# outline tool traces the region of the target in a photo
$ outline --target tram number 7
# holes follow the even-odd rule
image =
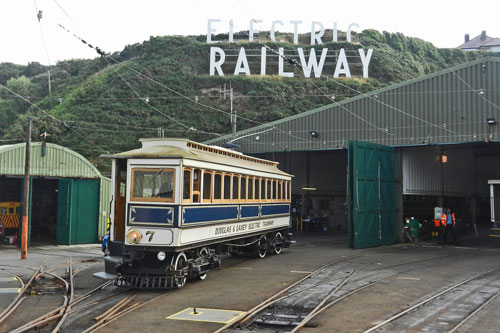
[[[155,233],[155,231],[147,231],[146,233],[146,237],[147,235],[151,235],[150,236],[148,240],[148,242],[151,242]]]

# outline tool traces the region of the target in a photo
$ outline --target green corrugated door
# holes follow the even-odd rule
[[[349,169],[348,180],[349,221],[348,225],[349,233],[349,245],[354,248],[363,248],[396,243],[397,235],[396,230],[397,222],[396,188],[397,184],[396,161],[395,148],[357,141],[349,141],[348,158]]]
[[[60,179],[58,183],[58,192],[56,233],[56,245],[70,245],[71,216],[71,195],[73,180],[71,179]]]
[[[77,179],[60,179],[59,182],[56,239],[58,245],[63,245],[96,243],[97,239],[99,196],[99,180]]]
[[[99,180],[80,179],[73,181],[72,213],[71,236],[71,240],[72,244],[80,244],[97,243],[97,237],[99,210]]]

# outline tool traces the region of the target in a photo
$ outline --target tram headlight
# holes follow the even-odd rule
[[[162,261],[165,260],[166,256],[166,253],[163,251],[159,251],[157,255],[158,260]]]
[[[138,244],[142,238],[142,236],[140,232],[134,229],[132,229],[128,232],[127,237],[127,239],[130,244]]]

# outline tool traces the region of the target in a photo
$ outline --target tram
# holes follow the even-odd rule
[[[138,288],[181,288],[189,278],[205,279],[208,271],[220,266],[220,255],[227,253],[234,255],[244,252],[253,252],[258,257],[263,258],[269,253],[278,254],[291,243],[289,229],[291,189],[292,176],[278,169],[278,163],[245,155],[228,149],[200,144],[186,139],[141,139],[142,148],[103,157],[112,158],[112,196],[109,233],[109,256],[105,256],[105,272],[97,273],[97,277],[114,279],[117,285]]]

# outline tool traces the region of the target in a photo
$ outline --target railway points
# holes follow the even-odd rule
[[[36,296],[26,293],[3,294],[0,298],[0,312],[4,311],[16,296],[26,297],[9,319],[0,324],[0,332],[8,332],[64,305],[66,285],[61,279],[69,283],[68,258],[72,258],[74,299],[60,328],[59,332],[110,332],[118,330],[139,330],[145,324],[150,332],[242,332],[251,329],[257,332],[271,329],[278,332],[292,331],[303,322],[298,332],[316,332],[335,331],[342,332],[365,331],[385,320],[461,282],[472,279],[460,287],[460,291],[437,297],[419,310],[377,329],[377,332],[412,329],[413,322],[421,322],[417,328],[425,324],[439,332],[449,331],[458,326],[454,332],[471,332],[476,325],[483,332],[494,332],[499,323],[494,313],[499,301],[498,273],[495,259],[500,251],[496,248],[439,246],[398,245],[359,250],[347,249],[338,239],[322,240],[316,235],[298,234],[296,238],[297,243],[279,256],[273,255],[260,260],[250,255],[222,256],[222,266],[210,273],[204,281],[191,281],[182,288],[173,290],[134,290],[115,286],[111,283],[93,278],[92,274],[102,268],[102,254],[98,245],[68,247],[50,246],[33,248],[27,262],[20,263],[17,250],[7,246],[1,246],[0,273],[0,286],[26,288],[44,260],[44,289],[47,293],[53,283],[59,286],[56,293]],[[171,317],[194,307],[199,314],[204,309],[233,311],[242,315],[228,324],[218,320],[205,320],[200,315],[193,319],[175,320]],[[30,305],[36,297],[51,297],[51,302],[35,313],[35,305]],[[462,309],[457,313],[443,311],[442,301]],[[47,331],[53,331],[62,315],[43,327]],[[438,319],[425,319],[436,307],[440,308]],[[264,306],[274,294],[277,301],[268,307]],[[489,271],[485,277],[474,280],[475,276]],[[444,317],[450,319],[445,327],[442,323]],[[281,325],[288,320],[293,326]],[[259,313],[251,317],[252,309]],[[22,280],[14,281],[14,275]],[[33,312],[29,318],[25,312]],[[244,324],[238,323],[250,317]],[[14,322],[16,327],[8,326]]]

